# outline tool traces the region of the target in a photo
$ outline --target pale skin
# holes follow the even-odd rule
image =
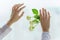
[[[46,12],[46,9],[42,8],[40,11],[40,19],[43,32],[49,32],[50,24],[50,14],[47,10]]]
[[[17,22],[23,15],[24,14],[24,11],[21,13],[21,11],[25,8],[25,6],[23,6],[24,4],[17,4],[12,7],[12,14],[11,14],[10,20],[8,22],[6,25],[8,25],[9,28],[14,23]],[[21,6],[23,6],[22,8]],[[21,15],[19,15],[20,13]],[[20,7],[21,7],[21,8]]]

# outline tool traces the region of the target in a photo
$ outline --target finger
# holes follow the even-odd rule
[[[40,10],[40,20],[42,24],[43,20],[43,15],[42,12],[41,14],[42,10]]]
[[[48,20],[50,20],[50,13],[48,11]]]
[[[47,18],[49,25],[50,23],[50,13],[48,11],[48,20]]]
[[[17,10],[18,12],[22,11],[25,7],[24,5],[23,7]]]
[[[42,16],[41,11],[40,9],[40,18]]]
[[[15,7],[16,9],[16,10],[20,7],[24,5],[25,4],[19,4]]]
[[[21,18],[23,16],[24,12],[22,12],[22,14],[18,17]]]
[[[15,4],[12,9],[15,9],[17,5],[18,5],[20,4]]]
[[[42,8],[42,13],[44,17],[44,8]]]
[[[40,9],[40,19],[42,19],[42,14]]]
[[[45,8],[44,10],[44,17],[46,20],[47,16],[47,12]]]
[[[17,4],[13,6],[13,9],[17,9],[19,7],[23,5],[24,4]]]

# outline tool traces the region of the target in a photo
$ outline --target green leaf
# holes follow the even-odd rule
[[[33,23],[34,22],[30,21],[30,24],[33,25]]]
[[[39,20],[35,19],[31,22],[33,22],[35,24],[39,23]]]
[[[35,27],[30,25],[29,30],[32,31],[33,31]]]
[[[35,15],[34,18],[39,20],[40,22],[40,16],[39,15]]]
[[[32,18],[29,16],[26,17],[28,21],[29,20]]]
[[[39,15],[38,14],[38,10],[36,9],[32,9],[33,14]]]

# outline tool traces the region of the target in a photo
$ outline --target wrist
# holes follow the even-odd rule
[[[49,30],[43,30],[43,32],[49,32]]]
[[[8,25],[9,28],[13,23],[13,22],[9,20],[6,25]]]
[[[48,31],[42,31],[45,32],[50,32]]]

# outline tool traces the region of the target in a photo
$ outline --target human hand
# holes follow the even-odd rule
[[[50,13],[45,10],[47,9],[42,8],[42,10],[40,10],[40,19],[43,32],[49,32],[50,22]]]
[[[25,7],[24,5],[23,7],[24,4],[17,4],[13,6],[12,11],[11,17],[7,24],[8,25],[10,26],[11,24],[17,21],[23,16],[24,12],[24,10],[21,14],[22,9],[26,8]],[[22,8],[21,6],[22,6],[23,6]],[[19,15],[20,14],[22,15]]]

